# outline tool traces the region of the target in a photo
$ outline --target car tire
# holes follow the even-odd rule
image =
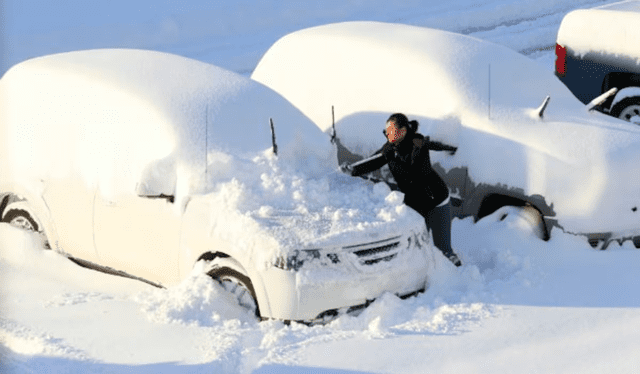
[[[512,216],[511,218],[519,219],[528,226],[533,234],[540,239],[545,241],[549,240],[550,235],[543,216],[539,210],[529,204],[524,206],[504,206],[496,211],[496,214],[499,221],[504,221],[507,217]]]
[[[640,116],[640,96],[635,96],[631,97],[628,97],[615,104],[611,109],[610,112],[611,115],[626,121],[630,121],[631,118],[635,116]]]
[[[206,273],[217,281],[228,292],[232,294],[241,307],[254,314],[259,318],[260,313],[255,291],[252,283],[250,279],[246,274],[242,273],[238,267],[234,265],[232,261],[224,257],[217,257],[212,262],[212,269]]]
[[[20,209],[9,209],[3,216],[1,221],[9,224],[15,227],[23,229],[30,231],[39,232],[39,227],[37,223],[30,214],[26,210]]]
[[[9,206],[5,213],[4,213],[0,222],[7,223],[15,227],[29,231],[32,231],[40,235],[42,247],[45,249],[52,249],[44,232],[34,217],[27,210],[18,208],[12,208]]]

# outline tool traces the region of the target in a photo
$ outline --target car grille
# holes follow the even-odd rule
[[[397,236],[385,240],[343,247],[343,249],[349,251],[355,255],[361,265],[368,266],[382,262],[391,260],[397,256],[400,249],[400,240],[401,236]]]

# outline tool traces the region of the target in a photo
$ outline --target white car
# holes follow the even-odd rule
[[[458,216],[472,216],[479,219],[499,209],[524,215],[532,220],[532,228],[541,238],[548,238],[550,227],[558,226],[568,232],[587,236],[592,244],[605,246],[615,239],[621,240],[640,236],[640,128],[591,110],[600,103],[595,101],[586,107],[545,67],[505,47],[455,33],[407,25],[375,22],[347,22],[309,28],[284,36],[267,51],[252,74],[252,78],[272,88],[290,101],[327,133],[335,133],[344,147],[340,161],[369,155],[385,143],[380,133],[390,113],[401,112],[420,122],[419,132],[459,149],[453,158],[434,152],[432,160],[454,194],[453,213]]]
[[[256,82],[212,65],[169,54],[149,51],[106,49],[65,53],[27,60],[11,68],[0,81],[0,212],[3,221],[39,232],[45,246],[65,254],[80,264],[97,267],[165,286],[175,284],[199,269],[211,275],[237,296],[240,304],[264,318],[323,322],[346,310],[359,308],[387,291],[403,297],[428,288],[428,270],[435,260],[422,218],[403,204],[401,195],[386,188],[342,175],[337,170],[335,148],[328,137],[278,94]]]

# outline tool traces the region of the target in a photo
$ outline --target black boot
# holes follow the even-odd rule
[[[447,257],[456,267],[460,267],[462,265],[461,261],[457,255],[453,252],[451,252]]]

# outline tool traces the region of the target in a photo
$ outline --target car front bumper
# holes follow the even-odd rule
[[[361,309],[386,292],[393,293],[401,297],[425,290],[428,286],[428,273],[433,264],[433,251],[426,232],[393,237],[385,240],[342,247],[328,251],[332,254],[338,253],[339,260],[305,263],[296,270],[285,270],[272,266],[264,273],[262,278],[268,305],[261,305],[262,317],[309,322],[327,321],[327,317],[335,316],[344,311]]]

